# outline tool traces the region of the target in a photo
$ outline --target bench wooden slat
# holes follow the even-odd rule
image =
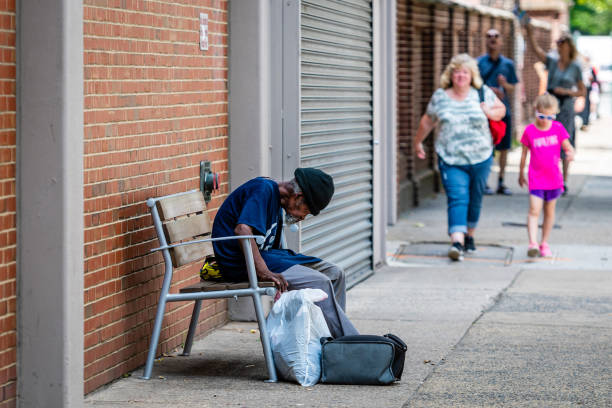
[[[175,247],[170,249],[170,253],[174,266],[177,267],[190,263],[197,260],[203,259],[210,255],[214,255],[212,244],[211,242],[199,243]]]
[[[199,190],[194,192],[177,196],[161,199],[157,202],[157,206],[162,222],[173,218],[192,213],[206,211],[206,204],[203,195]]]
[[[228,289],[232,290],[239,289],[245,289],[249,287],[251,287],[250,286],[249,282],[238,282],[236,283],[232,283],[228,285]]]
[[[179,293],[191,293],[204,291],[204,292],[221,290],[240,289],[244,289],[250,287],[249,282],[236,282],[214,281],[201,281],[197,283],[180,289]],[[274,283],[267,281],[262,281],[257,283],[259,287],[274,287]]]
[[[204,213],[170,221],[164,225],[167,234],[168,242],[175,243],[187,239],[191,240],[198,236],[209,234],[211,231],[211,223],[207,212]]]

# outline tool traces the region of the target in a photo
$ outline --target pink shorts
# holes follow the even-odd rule
[[[551,201],[556,199],[561,196],[562,192],[563,192],[563,188],[559,188],[555,189],[547,190],[540,189],[530,190],[530,194],[540,198],[547,202],[547,201]]]

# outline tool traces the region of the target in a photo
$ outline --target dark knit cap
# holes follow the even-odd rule
[[[334,183],[332,177],[319,169],[311,168],[297,168],[294,173],[295,178],[303,194],[311,214],[315,216],[328,205],[334,193]]]

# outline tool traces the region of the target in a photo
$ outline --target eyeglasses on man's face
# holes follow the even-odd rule
[[[499,38],[500,35],[498,34],[488,34],[485,36],[489,39],[496,38],[494,39]]]
[[[556,119],[556,115],[546,115],[537,111],[536,112],[536,117],[539,119],[555,120]]]
[[[557,46],[558,45],[561,45],[567,42],[567,39],[560,39],[556,41]]]

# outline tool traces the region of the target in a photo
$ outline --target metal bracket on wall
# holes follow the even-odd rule
[[[200,189],[204,196],[205,202],[209,202],[211,200],[211,196],[212,192],[219,189],[219,178],[218,173],[213,173],[211,170],[211,161],[200,161]]]

